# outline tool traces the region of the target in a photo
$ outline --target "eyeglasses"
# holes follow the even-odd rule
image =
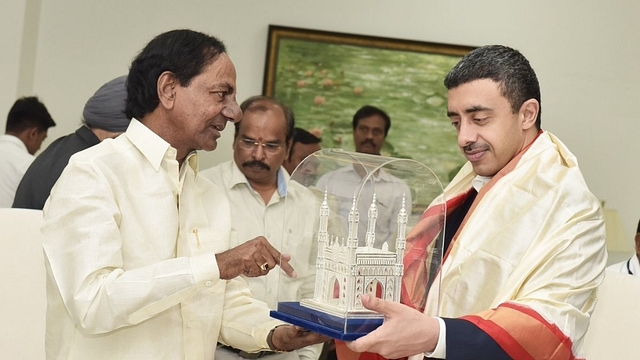
[[[272,154],[279,152],[283,145],[275,143],[264,143],[256,141],[251,139],[245,138],[239,138],[239,146],[244,150],[254,150],[256,147],[261,146],[265,152]]]

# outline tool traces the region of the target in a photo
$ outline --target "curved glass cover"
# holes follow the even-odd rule
[[[323,149],[307,157],[294,171],[287,185],[282,243],[273,242],[281,252],[292,256],[290,263],[296,270],[297,278],[293,279],[280,271],[278,286],[278,306],[271,316],[343,340],[352,340],[369,332],[382,323],[382,315],[362,307],[361,296],[366,293],[390,301],[399,302],[407,293],[408,282],[403,286],[407,246],[415,252],[421,233],[414,229],[428,205],[443,194],[443,187],[436,175],[425,165],[411,159],[402,159],[351,152],[338,149]],[[419,274],[411,273],[411,280],[422,279],[428,284],[421,295],[423,304],[435,273],[442,261],[442,229],[421,245],[424,249]],[[444,211],[440,223],[444,229]],[[438,299],[432,293],[430,299]]]

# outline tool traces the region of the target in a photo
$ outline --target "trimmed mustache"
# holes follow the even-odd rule
[[[256,160],[251,160],[253,161],[249,161],[242,163],[242,167],[256,167],[269,171],[271,170],[270,166],[263,162]]]
[[[463,151],[464,153],[468,153],[477,150],[485,151],[489,150],[489,146],[485,144],[474,143],[463,147]]]
[[[376,146],[374,142],[370,139],[366,139],[360,144],[363,145],[368,144],[374,147]]]

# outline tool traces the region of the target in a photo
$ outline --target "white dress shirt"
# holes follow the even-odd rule
[[[294,181],[288,182],[289,176],[282,166],[278,172],[278,188],[266,205],[258,192],[252,189],[247,179],[238,168],[235,162],[231,160],[201,172],[201,176],[206,177],[224,190],[230,202],[232,218],[232,233],[230,247],[235,247],[258,236],[263,236],[275,247],[282,252],[292,256],[292,264],[298,275],[295,279],[287,277],[282,271],[272,271],[266,276],[246,279],[255,297],[266,302],[271,308],[276,309],[279,295],[281,301],[300,300],[303,296],[307,298],[313,297],[314,285],[315,258],[317,254],[314,238],[320,203],[310,190]],[[284,281],[278,288],[278,281]]]
[[[230,201],[231,211],[232,234],[230,247],[235,247],[258,236],[263,236],[275,247],[282,252],[292,256],[291,264],[297,272],[297,278],[290,278],[278,268],[265,276],[246,279],[256,299],[264,301],[273,309],[277,309],[277,301],[298,301],[302,298],[313,298],[315,279],[315,262],[317,254],[317,242],[315,238],[320,200],[313,192],[294,181],[289,181],[289,176],[282,166],[278,171],[277,189],[266,205],[259,193],[252,189],[248,181],[235,162],[231,160],[201,172],[200,176],[208,178],[225,191]],[[298,350],[301,359],[317,359],[322,346],[313,346]]]
[[[176,156],[176,150],[140,122],[133,119],[126,133],[115,139],[110,139],[73,156],[53,189],[44,209],[44,248],[47,261],[47,294],[48,298],[46,350],[48,359],[213,359],[217,341],[248,351],[267,350],[266,337],[271,328],[282,322],[270,318],[266,305],[253,299],[246,283],[240,278],[228,281],[220,279],[215,254],[229,249],[230,221],[229,203],[220,190],[208,180],[198,176],[198,158],[195,152],[189,154],[180,169]]]
[[[625,261],[613,264],[607,267],[605,270],[618,272],[622,273],[636,276],[640,276],[640,262],[637,256],[634,254],[631,258]]]
[[[23,176],[35,157],[29,153],[27,147],[19,138],[12,135],[0,135],[0,208],[9,208],[12,206],[16,190]]]
[[[362,190],[359,195],[358,206],[358,211],[362,219],[367,216],[374,192],[376,196],[378,215],[376,226],[374,247],[380,249],[385,241],[388,245],[390,251],[395,251],[395,244],[397,228],[397,217],[405,200],[405,208],[409,211],[412,207],[411,191],[403,181],[382,169],[375,174],[362,186]],[[344,227],[346,230],[348,215],[352,206],[352,200],[356,190],[363,180],[351,164],[325,174],[318,180],[317,188],[335,195],[340,204],[338,212],[344,221]],[[358,232],[359,246],[365,246],[367,226],[358,226]]]

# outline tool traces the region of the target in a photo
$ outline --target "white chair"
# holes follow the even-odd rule
[[[0,292],[1,296],[0,309],[0,359],[12,359],[41,360],[45,358],[46,291],[46,277],[40,227],[42,220],[42,211],[35,210],[0,208]]]
[[[639,356],[637,342],[640,337],[640,278],[630,275],[611,271],[607,271],[603,282],[598,289],[598,301],[591,319],[590,327],[585,338],[585,351],[587,360],[637,360]]]

